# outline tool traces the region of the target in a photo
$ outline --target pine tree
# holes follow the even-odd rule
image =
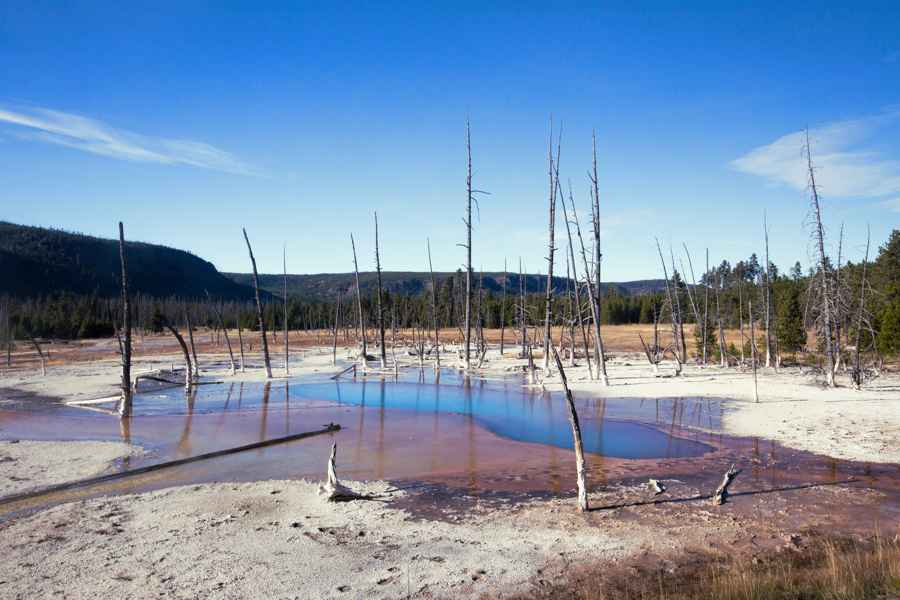
[[[805,346],[807,341],[807,334],[803,325],[803,308],[800,301],[800,286],[792,282],[783,285],[778,291],[779,298],[777,304],[776,329],[776,337],[780,351],[786,353],[797,352]]]

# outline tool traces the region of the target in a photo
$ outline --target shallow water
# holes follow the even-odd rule
[[[177,389],[136,397],[136,416],[156,416],[182,414],[224,414],[248,411],[278,415],[286,410],[325,408],[328,404],[395,413],[401,411],[417,415],[454,414],[474,419],[475,423],[498,435],[517,441],[550,445],[567,449],[573,446],[567,408],[560,394],[538,393],[523,389],[519,383],[453,384],[442,384],[401,381],[349,381],[322,383],[289,383],[281,382],[244,384],[237,392],[233,385],[205,386],[192,398],[186,399],[182,390]],[[722,407],[718,401],[668,398],[644,401],[628,399],[577,400],[585,451],[608,457],[634,459],[687,457],[699,456],[713,449],[709,445],[674,435],[671,426],[684,424],[685,419],[709,429],[718,429]]]

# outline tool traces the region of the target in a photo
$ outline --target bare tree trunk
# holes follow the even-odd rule
[[[556,186],[556,178],[552,148],[552,124],[548,151],[550,184],[549,203],[548,246],[548,269],[545,299],[544,342],[544,364],[545,372],[549,372],[550,358],[552,315],[553,289],[553,279],[555,244]],[[559,155],[559,145],[557,151],[557,162]]]
[[[41,372],[42,376],[46,376],[46,362],[45,357],[41,349],[39,344],[35,338],[29,333],[29,338],[36,350],[39,358],[41,368]]]
[[[716,289],[715,297],[716,307],[716,316],[719,334],[720,360],[720,367],[728,367],[727,350],[725,340],[724,330],[721,315],[719,293],[720,289],[723,287],[724,277],[720,276],[719,283]],[[744,342],[743,335],[743,325],[741,328],[741,340],[740,342],[743,355],[743,346]]]
[[[504,257],[504,274],[501,307],[501,315],[500,319],[501,323],[500,342],[500,355],[503,356],[505,345],[505,313],[507,297],[507,261]]]
[[[336,351],[338,334],[339,328],[339,324],[341,304],[341,295],[339,292],[336,304],[334,321],[333,334],[333,341],[332,364],[336,366]]]
[[[167,319],[165,325],[177,340],[182,351],[185,364],[185,392],[189,393],[191,389],[193,378],[193,370],[190,353],[188,347],[180,333],[175,328]]]
[[[382,290],[382,283],[380,261],[378,226],[377,211],[374,215],[375,227],[375,253],[377,281],[377,321],[379,329],[380,352],[381,366],[383,370],[386,366],[386,359],[385,336]]]
[[[569,258],[572,265],[572,269],[574,278],[574,286],[575,304],[578,322],[582,337],[585,357],[588,369],[589,378],[593,381],[594,377],[591,363],[589,347],[581,306],[581,302],[578,279],[577,266],[575,259],[572,235],[570,223],[564,197],[560,193],[562,200],[561,204],[563,208],[564,219],[566,227],[568,242]],[[593,314],[593,296],[590,281],[588,281],[587,285],[591,299],[592,309]],[[589,276],[589,271],[587,271],[587,263],[582,241],[582,256],[585,263],[586,274]],[[573,214],[574,212],[574,206],[573,197],[570,184],[569,193],[570,202],[573,204]],[[575,341],[573,336],[572,343],[574,356]]]
[[[243,229],[243,233],[252,265],[256,304],[258,321],[261,334],[264,363],[266,371],[267,378],[272,379],[272,374],[271,365],[268,347],[263,311],[258,278],[257,266],[247,234],[246,229]]]
[[[519,309],[521,336],[522,358],[524,358],[528,355],[527,348],[527,324],[526,313],[525,290],[522,261],[520,256],[519,261],[519,290],[520,294],[519,303],[520,304]]]
[[[198,361],[194,342],[192,321],[191,321],[189,309],[186,306],[185,311],[186,321],[191,352],[193,359],[194,376],[199,377],[200,373]]]
[[[709,258],[708,247],[706,250],[706,258],[705,275],[707,280],[704,286],[704,312],[702,334],[703,343],[702,344],[702,361],[705,366],[708,362],[708,343],[709,307]]]
[[[679,363],[684,361],[677,357],[679,340],[678,321],[677,315],[671,289],[669,284],[669,280],[667,270],[658,239],[656,239],[656,243],[664,275],[667,299],[669,304],[670,310],[673,341],[673,354],[675,354]]]
[[[844,315],[843,294],[843,289],[840,278],[842,258],[843,232],[844,227],[842,222],[840,229],[837,256],[837,260],[835,266],[835,288],[833,293],[834,301],[834,350],[835,364],[834,368],[835,374],[843,369],[843,358],[841,346],[841,335]]]
[[[426,245],[428,258],[429,270],[431,282],[431,298],[432,320],[434,335],[435,361],[435,370],[440,370],[440,354],[439,333],[436,298],[436,282],[433,269],[430,248],[430,242],[426,237]]]
[[[745,341],[743,308],[743,295],[744,281],[742,277],[737,283],[738,285],[739,307],[739,317],[740,339],[740,355],[741,367],[742,369],[745,362],[744,340]]]
[[[870,245],[870,230],[867,224],[867,241],[860,288],[860,297],[857,322],[855,349],[855,356],[854,379],[857,389],[860,389],[863,380],[860,362],[860,356],[861,334],[864,310],[865,302],[865,294],[868,258]]]
[[[593,329],[595,356],[597,360],[597,373],[602,385],[607,386],[609,382],[605,362],[605,354],[602,342],[600,326],[600,304],[592,279],[586,251],[580,227],[580,223],[574,203],[573,197],[570,190],[569,200],[572,208],[573,219],[580,245],[581,253],[586,279],[586,285],[591,313]]]
[[[765,283],[764,290],[765,294],[764,303],[764,307],[765,313],[764,317],[766,356],[765,364],[766,368],[772,367],[773,362],[773,358],[770,329],[771,299],[771,283],[769,275],[770,266],[769,255],[768,230],[766,214],[764,210],[765,256],[764,281]]]
[[[287,278],[286,263],[286,245],[283,249],[283,321],[285,360],[285,374],[289,376],[290,374],[289,361],[289,335],[288,312]]]
[[[686,287],[690,305],[695,319],[696,327],[700,327],[700,318],[698,306],[694,299],[691,287],[696,288],[696,280],[692,264],[692,259],[686,243],[682,243],[688,260],[688,263],[692,280],[692,285],[686,285]],[[682,264],[682,271],[683,269],[683,262]],[[682,330],[682,337],[683,335],[683,328]]]
[[[119,221],[119,248],[121,271],[124,339],[122,349],[121,397],[119,407],[119,416],[128,417],[132,415],[133,393],[131,378],[132,338],[131,305],[128,289],[127,268],[123,223]]]
[[[670,256],[673,272],[673,293],[675,301],[675,308],[677,311],[678,329],[681,348],[681,361],[686,363],[688,359],[684,331],[684,320],[681,307],[679,290],[676,284],[675,277],[676,273],[677,273],[674,260],[674,254],[670,244]]]
[[[470,126],[468,118],[466,124],[467,170],[466,184],[467,188],[467,205],[465,222],[467,231],[467,240],[465,245],[467,254],[466,269],[466,284],[464,346],[464,367],[467,373],[471,366],[471,322],[472,300],[472,204],[473,197],[472,186],[472,166],[470,132]]]
[[[205,293],[210,304],[216,316],[219,326],[223,332],[229,356],[230,364],[230,371],[231,375],[234,375],[236,371],[235,361],[227,330],[224,323],[220,310],[213,302],[209,292],[205,289]]]
[[[828,285],[827,262],[824,245],[824,232],[821,217],[821,210],[815,180],[813,164],[811,158],[811,149],[809,143],[809,134],[806,130],[806,146],[808,167],[809,183],[811,194],[811,202],[816,221],[816,228],[815,232],[819,254],[819,265],[821,276],[822,300],[822,307],[824,322],[824,329],[826,360],[826,386],[835,387],[834,372],[834,360],[832,330],[832,318]]]
[[[592,172],[591,178],[593,194],[592,217],[594,239],[595,267],[594,285],[595,289],[591,301],[595,306],[595,355],[598,365],[598,371],[602,385],[608,385],[608,377],[606,369],[604,345],[602,340],[600,319],[602,294],[601,279],[602,252],[601,247],[599,194],[597,165],[596,132],[592,129],[592,145],[593,149]],[[582,239],[573,202],[571,202],[576,221],[579,239]],[[588,286],[590,286],[590,276],[588,275]],[[584,249],[582,240],[582,250]]]
[[[558,353],[554,345],[550,347],[557,367],[559,371],[567,402],[567,406],[569,410],[569,419],[573,436],[573,444],[576,457],[576,467],[579,511],[584,512],[589,510],[587,490],[586,467],[579,421],[573,395],[568,385],[566,375]]]
[[[240,363],[240,370],[242,373],[245,372],[245,362],[244,347],[242,335],[242,327],[240,321],[240,311],[238,311],[236,322],[237,329],[239,341]]]
[[[353,255],[356,292],[359,326],[359,332],[361,347],[361,357],[365,365],[367,358],[366,327],[361,298],[361,294],[358,265],[354,239],[351,233],[351,243]]]
[[[754,402],[759,403],[757,375],[757,358],[756,343],[754,327],[754,320],[752,308],[752,301],[748,299],[748,312],[750,325],[751,347],[751,355],[754,389]]]

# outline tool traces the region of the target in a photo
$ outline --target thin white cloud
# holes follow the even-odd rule
[[[99,120],[60,111],[43,108],[11,110],[0,105],[0,122],[15,126],[20,137],[71,148],[95,154],[123,160],[189,166],[244,175],[259,175],[258,170],[244,163],[230,153],[203,142],[188,140],[152,137],[114,128]]]
[[[858,147],[878,130],[900,119],[900,111],[894,106],[890,111],[875,116],[829,123],[810,131],[810,141],[816,172],[817,183],[828,197],[871,198],[900,193],[900,161],[886,158],[875,152]],[[773,183],[786,184],[798,190],[805,190],[807,186],[807,171],[804,150],[805,132],[799,131],[784,136],[767,145],[758,147],[729,164],[738,171],[763,177]]]

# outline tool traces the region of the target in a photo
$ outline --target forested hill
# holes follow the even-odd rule
[[[118,241],[57,230],[0,222],[0,293],[22,298],[44,296],[53,293],[95,294],[105,297],[120,294],[120,270]],[[216,298],[250,301],[253,296],[252,288],[238,284],[219,273],[212,264],[188,252],[159,245],[126,241],[129,281],[132,293],[158,297],[202,298],[206,289]]]
[[[0,221],[0,295],[8,294],[20,298],[31,298],[63,292],[104,297],[117,296],[120,292],[120,269],[117,240],[100,238],[59,230],[20,225]],[[221,273],[210,263],[190,253],[160,245],[138,242],[126,242],[131,292],[159,298],[203,298],[207,289],[213,297],[228,300],[252,300],[252,275],[244,273]],[[355,289],[352,273],[288,275],[288,294],[308,301],[329,300]],[[431,274],[424,272],[385,271],[381,274],[385,289],[395,295],[417,295],[428,289]],[[657,292],[664,289],[664,280],[645,280],[620,283],[604,283],[605,292],[612,290],[623,296]],[[435,272],[440,288],[464,289],[464,273]],[[277,296],[282,296],[283,278],[282,274],[261,274],[260,281],[262,289]],[[483,273],[483,289],[498,295],[502,292],[503,274],[499,272]],[[547,276],[526,275],[524,279],[527,294],[544,292]],[[363,295],[372,296],[376,286],[376,274],[372,272],[359,273]],[[507,280],[507,292],[513,296],[519,292],[519,275],[510,273]],[[566,289],[566,278],[554,278],[554,287],[559,293]],[[481,275],[476,273],[473,284],[477,290]]]
[[[355,276],[351,273],[287,275],[287,290],[289,295],[311,300],[332,300],[340,294],[355,290]],[[383,286],[391,294],[416,295],[428,289],[431,275],[427,272],[416,272],[384,271],[382,275]],[[613,288],[620,296],[635,295],[664,291],[665,282],[661,279],[602,284],[605,293]],[[279,296],[283,295],[284,276],[280,274],[260,274],[260,284],[263,289]],[[483,273],[483,289],[498,295],[502,293],[504,277],[502,272]],[[524,281],[527,294],[542,292],[546,289],[546,275],[524,275]],[[360,272],[360,286],[364,296],[372,295],[376,287],[376,272]],[[434,274],[440,288],[444,287],[450,278],[456,278],[454,285],[464,286],[464,273],[440,272]],[[507,281],[507,293],[513,295],[519,292],[519,274],[509,273]],[[252,275],[239,273],[225,273],[224,275],[241,284],[252,285]],[[566,278],[554,278],[554,286],[557,291],[565,291]],[[476,273],[472,284],[478,290],[480,274]]]

